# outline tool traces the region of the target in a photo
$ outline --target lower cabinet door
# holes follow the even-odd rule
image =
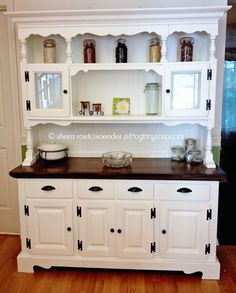
[[[27,201],[28,216],[27,214],[26,217],[27,221],[28,237],[26,240],[26,244],[30,253],[34,254],[53,255],[73,255],[73,246],[72,205],[72,200],[66,200],[46,199],[42,200],[34,199],[27,200]]]
[[[78,238],[77,242],[78,246],[78,250],[81,255],[86,256],[115,256],[116,244],[115,219],[115,206],[114,201],[110,200],[80,200],[77,209],[79,209],[79,216],[77,217],[78,225],[78,233],[77,231]]]
[[[207,220],[208,203],[188,202],[164,201],[160,203],[161,216],[160,214],[160,257],[166,258],[192,260],[197,260],[207,258],[206,249],[208,244],[209,232],[209,220]]]
[[[154,219],[151,219],[151,209],[153,206],[153,201],[136,201],[117,201],[117,223],[116,227],[117,237],[117,256],[123,257],[146,258],[153,258],[153,253],[151,253],[151,248],[153,245],[153,235]]]

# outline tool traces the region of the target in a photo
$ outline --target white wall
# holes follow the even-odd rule
[[[226,5],[228,0],[191,0],[193,1],[187,0],[127,0],[88,0],[84,1],[78,0],[42,0],[41,1],[35,0],[13,0],[15,10],[55,10],[64,9],[68,10],[79,9],[85,9],[92,8],[90,9],[113,8],[128,8],[161,7],[183,7],[190,6],[188,7],[197,6],[209,6]]]

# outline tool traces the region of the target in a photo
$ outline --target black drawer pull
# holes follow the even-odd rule
[[[130,192],[142,192],[143,190],[141,188],[137,187],[132,187],[127,190]]]
[[[42,186],[41,190],[46,191],[51,191],[57,189],[53,186],[47,185],[43,187]]]
[[[104,189],[98,186],[93,186],[89,188],[89,191],[98,192],[103,190]]]
[[[177,192],[182,193],[188,193],[192,192],[192,190],[188,188],[184,187],[179,189],[178,188]]]

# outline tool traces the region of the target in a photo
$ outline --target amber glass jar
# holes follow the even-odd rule
[[[180,43],[180,53],[181,61],[183,62],[192,61],[193,59],[193,45],[194,41],[193,38],[189,37],[183,37],[185,38],[181,38]]]
[[[161,50],[160,43],[158,38],[154,38],[150,40],[149,51],[149,62],[160,62],[161,56]]]
[[[95,40],[91,39],[86,39],[88,40],[84,40],[84,63],[96,63],[96,52],[95,50],[96,44]]]

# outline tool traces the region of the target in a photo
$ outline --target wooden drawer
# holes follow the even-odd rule
[[[77,196],[80,198],[103,199],[109,199],[114,198],[113,186],[113,182],[109,182],[104,180],[79,180],[76,185],[78,187],[76,188]]]
[[[130,181],[130,180],[126,183],[120,182],[116,183],[114,188],[115,196],[117,199],[121,199],[140,200],[144,200],[153,199],[154,189],[154,185],[150,183],[145,183],[138,181]]]
[[[176,183],[168,182],[168,184],[157,184],[155,187],[156,194],[158,195],[160,200],[185,200],[208,201],[210,198],[210,185],[208,184],[203,184],[183,182]]]
[[[46,179],[40,180],[42,179],[35,179],[33,180],[28,180],[28,181],[24,183],[24,186],[25,196],[29,198],[72,198],[73,193],[72,182],[73,181],[68,180]]]

